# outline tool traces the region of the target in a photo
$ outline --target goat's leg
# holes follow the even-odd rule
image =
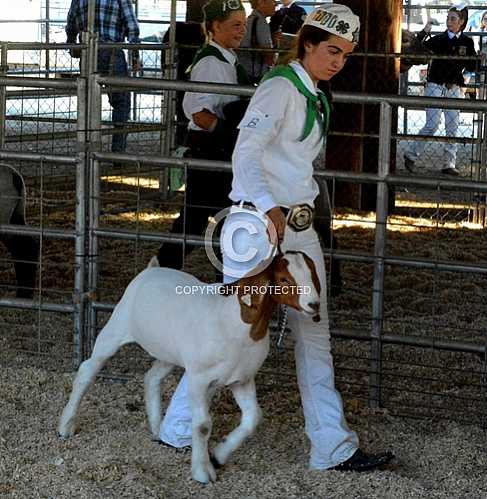
[[[235,399],[242,412],[240,425],[231,432],[214,450],[213,457],[219,465],[223,465],[234,451],[240,447],[244,440],[254,432],[262,417],[262,412],[258,404],[256,395],[255,380],[252,378],[249,382],[232,385],[231,389]]]
[[[83,397],[98,373],[109,358],[116,353],[121,346],[126,343],[120,330],[115,329],[118,321],[112,321],[113,316],[100,333],[95,344],[91,357],[81,364],[74,380],[71,394],[68,402],[63,411],[58,428],[58,433],[61,438],[68,438],[74,435],[76,427],[76,418],[80,403]]]
[[[187,372],[192,411],[192,462],[191,471],[193,479],[202,483],[207,483],[216,480],[216,474],[208,453],[208,441],[211,434],[212,426],[212,421],[209,412],[209,392],[209,384],[196,380]]]
[[[145,384],[145,399],[146,409],[149,425],[153,440],[159,441],[159,430],[162,417],[161,414],[161,400],[160,387],[162,379],[166,377],[172,370],[174,366],[171,364],[158,360],[156,360],[145,376],[144,382]]]

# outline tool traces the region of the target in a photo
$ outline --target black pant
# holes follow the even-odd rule
[[[188,169],[186,181],[186,211],[182,210],[179,217],[172,226],[171,233],[176,234],[202,235],[208,223],[208,217],[214,215],[222,209],[230,205],[229,194],[231,189],[232,173]],[[235,140],[219,137],[213,133],[194,131],[190,131],[188,135],[188,142],[193,158],[224,161],[231,161],[231,157]],[[164,243],[158,250],[158,261],[161,266],[179,269],[183,267],[184,257],[194,250],[196,246],[168,243]]]

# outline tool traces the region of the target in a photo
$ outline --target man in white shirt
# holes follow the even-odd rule
[[[247,30],[240,46],[242,48],[250,48],[255,49],[259,48],[268,49],[273,48],[273,45],[270,28],[266,18],[274,13],[276,4],[274,0],[251,0],[252,12],[247,19]],[[275,54],[271,52],[243,51],[239,51],[239,60],[246,70],[253,83],[257,83],[270,67],[274,65],[275,59]]]

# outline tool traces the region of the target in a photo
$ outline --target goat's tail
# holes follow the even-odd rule
[[[153,256],[149,262],[147,266],[147,268],[156,267],[160,267],[159,262],[157,256]]]

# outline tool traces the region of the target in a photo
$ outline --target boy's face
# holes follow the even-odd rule
[[[258,9],[259,11],[262,15],[267,17],[272,15],[275,11],[276,4],[275,0],[259,0],[258,5]]]

